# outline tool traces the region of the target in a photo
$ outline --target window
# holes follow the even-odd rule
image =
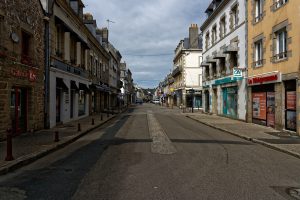
[[[226,20],[225,16],[221,18],[220,23],[220,38],[224,38],[226,33]]]
[[[96,58],[95,62],[96,76],[97,77],[99,77],[99,71],[98,64],[98,60]]]
[[[254,63],[254,67],[262,66],[263,62],[263,44],[262,40],[260,40],[254,43],[255,48]]]
[[[103,69],[101,68],[103,68],[102,63],[100,60],[100,79],[102,77],[102,73]]]
[[[209,32],[207,32],[206,37],[206,49],[208,49],[210,44],[208,43],[210,43],[209,39],[210,40]]]
[[[216,24],[212,29],[212,44],[215,44],[217,40],[217,31]]]
[[[277,8],[283,7],[282,6],[288,2],[288,0],[275,0],[274,6],[275,10]]]
[[[275,59],[283,59],[287,57],[287,33],[286,28],[280,30],[275,33],[276,35],[276,50]]]
[[[33,66],[33,62],[31,52],[32,45],[31,38],[32,40],[32,35],[24,31],[21,32],[22,37],[21,46],[21,63],[25,65],[32,66]]]
[[[263,16],[263,0],[255,0],[255,20],[253,21],[257,22],[261,20]]]
[[[222,76],[226,75],[226,59],[224,58],[220,59],[219,60],[219,68],[221,76]]]
[[[238,25],[238,5],[236,5],[231,9],[232,19],[232,28],[235,29]]]

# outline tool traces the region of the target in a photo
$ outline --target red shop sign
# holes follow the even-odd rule
[[[281,78],[279,73],[275,73],[277,74],[272,74],[259,76],[251,77],[248,78],[248,85],[254,85],[266,83],[271,82],[276,82],[280,81],[280,77]]]
[[[35,71],[33,70],[22,70],[12,69],[11,71],[11,75],[18,78],[26,78],[31,82],[35,82],[37,80],[37,76]]]

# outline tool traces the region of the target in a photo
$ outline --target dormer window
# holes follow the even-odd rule
[[[83,19],[83,11],[84,5],[81,0],[70,0],[70,5],[74,12],[78,15],[80,19]]]

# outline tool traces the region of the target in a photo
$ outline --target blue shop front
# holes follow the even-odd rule
[[[220,93],[222,97],[223,98],[219,98],[221,105],[222,109],[218,111],[218,113],[231,118],[238,118],[238,92],[239,88],[237,83],[243,79],[242,77],[236,78],[238,77],[226,77],[221,79],[215,80],[215,83],[211,86],[216,87],[220,87]]]

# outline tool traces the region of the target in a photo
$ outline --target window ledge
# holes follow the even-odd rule
[[[272,12],[275,12],[286,5],[287,4],[290,2],[288,0],[284,3],[283,3],[279,6],[277,6],[278,2],[275,2],[271,7]]]
[[[288,57],[286,57],[284,58],[276,59],[276,57],[273,61],[273,63],[278,63],[283,62],[288,60]]]

